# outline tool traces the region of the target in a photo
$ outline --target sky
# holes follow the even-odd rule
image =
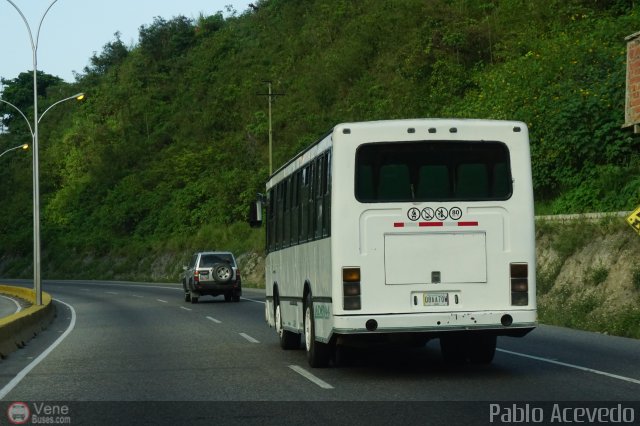
[[[75,82],[73,72],[82,73],[94,53],[101,53],[104,45],[115,40],[115,32],[120,32],[122,42],[128,46],[137,45],[139,29],[142,25],[148,26],[153,23],[154,17],[161,17],[167,20],[182,15],[188,18],[197,19],[201,13],[207,17],[221,11],[228,17],[226,6],[230,5],[241,15],[253,0],[57,0],[51,7],[42,21],[37,51],[37,69],[46,73],[57,76],[68,82]],[[8,0],[0,0],[0,77],[7,79],[16,79],[19,73],[33,70],[33,52],[27,27],[20,15]],[[28,22],[35,42],[39,24],[44,13],[54,0],[11,0],[20,10]]]

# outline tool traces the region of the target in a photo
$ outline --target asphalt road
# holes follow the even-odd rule
[[[153,424],[307,424],[424,424],[512,424],[519,414],[551,420],[554,414],[573,413],[588,405],[599,411],[616,407],[640,423],[640,341],[542,325],[524,338],[499,338],[497,356],[490,366],[449,366],[442,361],[437,340],[422,348],[388,347],[352,352],[348,367],[312,370],[307,364],[304,351],[281,351],[275,332],[264,322],[264,291],[245,289],[241,303],[225,303],[223,298],[204,297],[195,305],[186,302],[178,285],[95,282],[46,282],[42,287],[54,297],[58,315],[52,326],[0,364],[0,425],[7,406],[16,400],[31,403],[32,414],[39,406],[33,401],[48,401],[56,407],[70,405],[72,424],[112,423]]]

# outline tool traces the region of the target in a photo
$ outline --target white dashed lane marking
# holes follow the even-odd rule
[[[239,333],[239,335],[246,339],[248,341],[252,343],[260,343],[259,341],[252,337],[244,333]]]
[[[334,387],[301,367],[296,365],[288,365],[292,370],[301,375],[323,389],[334,389]]]
[[[221,322],[221,321],[209,316],[208,316],[205,318],[217,324],[220,324]]]

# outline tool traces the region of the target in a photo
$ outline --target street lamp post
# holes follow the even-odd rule
[[[32,133],[33,137],[33,241],[34,283],[34,290],[36,294],[36,305],[42,305],[42,296],[40,266],[40,257],[41,253],[40,238],[40,216],[39,193],[39,172],[38,125],[39,121],[38,116],[37,95],[37,53],[40,30],[45,17],[52,7],[58,0],[53,0],[46,9],[40,20],[35,40],[28,21],[22,12],[12,0],[5,0],[14,7],[21,17],[26,26],[29,36],[32,50],[33,72],[33,93],[34,103],[33,122],[34,124]]]
[[[0,102],[8,105],[17,111],[24,119],[28,127],[32,137],[33,149],[33,178],[34,186],[33,190],[34,222],[34,290],[36,294],[36,305],[42,305],[42,300],[41,296],[42,290],[41,286],[40,263],[40,231],[39,208],[39,186],[37,154],[38,128],[38,124],[45,114],[55,106],[63,102],[74,99],[79,100],[84,99],[85,94],[81,92],[60,100],[51,105],[36,119],[37,115],[37,109],[34,109],[34,126],[32,126],[25,114],[14,104],[0,98]],[[24,144],[9,150],[22,147],[27,150],[28,145]]]

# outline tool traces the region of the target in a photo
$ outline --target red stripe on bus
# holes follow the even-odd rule
[[[478,222],[476,221],[471,221],[467,222],[458,222],[458,226],[478,226]]]
[[[440,227],[444,225],[443,222],[420,222],[419,225],[421,227]]]
[[[396,222],[395,224],[394,222],[394,227],[399,228],[404,227],[404,223],[400,222]]]

